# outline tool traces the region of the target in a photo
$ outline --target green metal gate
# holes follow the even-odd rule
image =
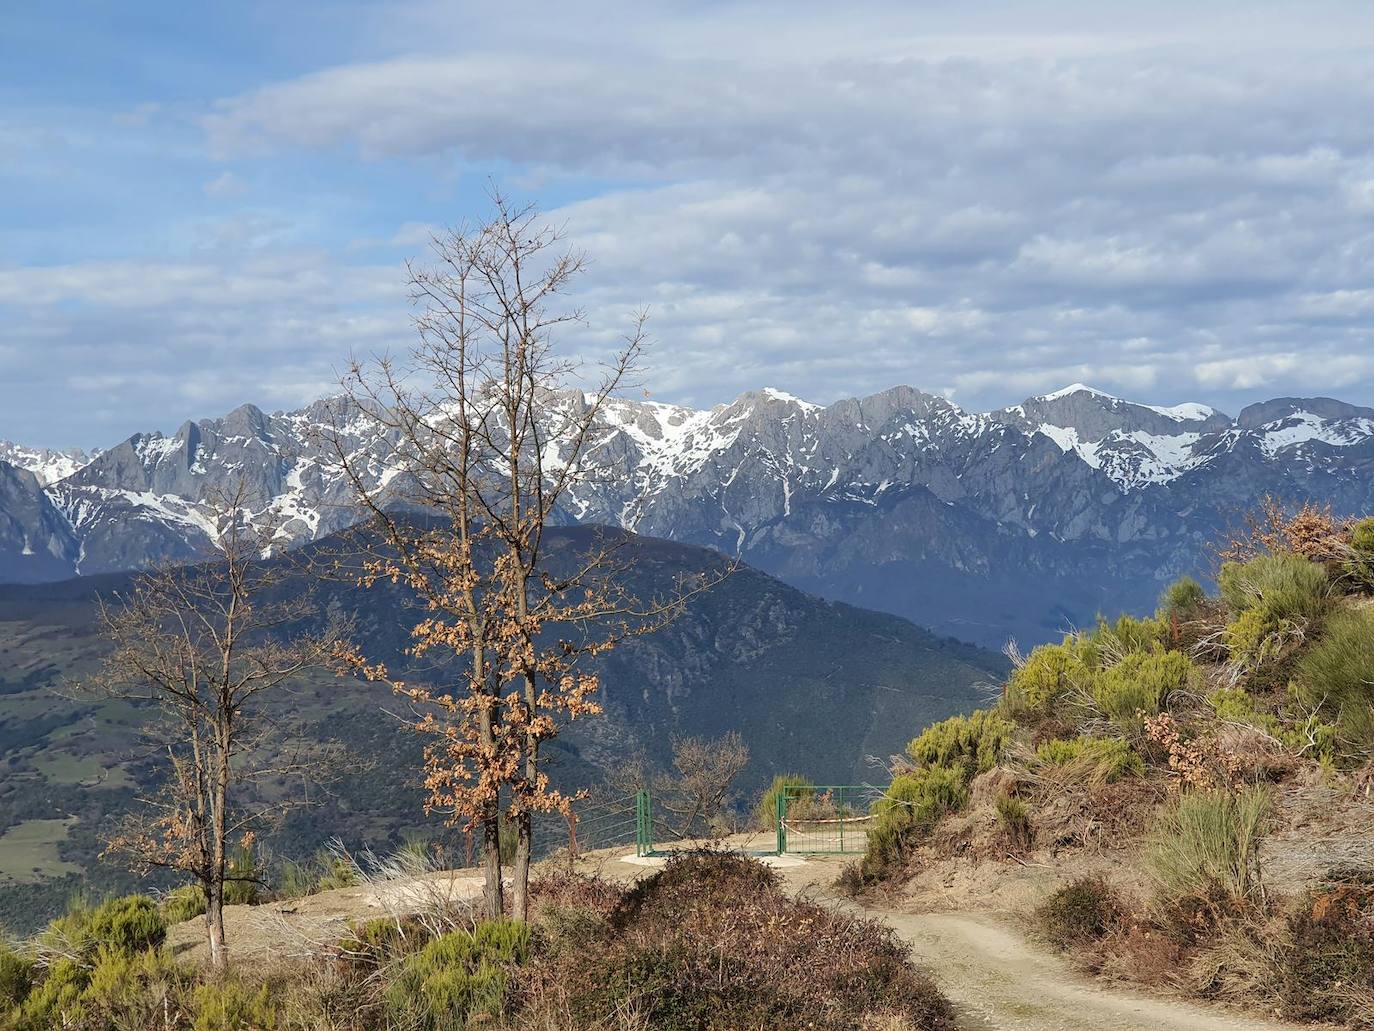
[[[883,796],[883,789],[870,785],[845,785],[811,786],[785,785],[777,804],[777,854],[798,853],[819,854],[862,853],[866,850],[868,832],[875,820],[874,805]]]

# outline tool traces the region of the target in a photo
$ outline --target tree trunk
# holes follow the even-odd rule
[[[504,894],[502,880],[498,817],[494,814],[483,822],[484,891],[483,895],[485,914],[488,919],[500,919],[504,914]]]
[[[532,815],[528,810],[517,816],[517,842],[513,865],[512,915],[515,920],[522,921],[528,920],[529,903],[529,879],[532,845]]]
[[[212,968],[218,972],[227,971],[228,960],[223,918],[223,908],[224,898],[222,878],[218,883],[212,882],[205,886],[206,902],[206,921],[211,964]]]
[[[207,887],[207,922],[209,931],[212,968],[221,972],[227,970],[228,960],[223,918],[228,842],[228,817],[227,810],[230,775],[230,750],[232,742],[232,731],[226,705],[221,701],[221,722],[218,728],[217,759],[211,804],[212,813],[211,828],[212,833],[209,876]]]

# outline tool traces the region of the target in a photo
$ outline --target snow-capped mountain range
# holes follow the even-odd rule
[[[1164,580],[1195,567],[1205,546],[1261,494],[1331,502],[1339,512],[1374,512],[1374,411],[1330,399],[1278,399],[1250,406],[1234,419],[1200,403],[1161,407],[1131,402],[1076,384],[993,413],[969,413],[944,398],[903,386],[821,407],[768,387],[707,411],[648,401],[616,400],[608,407],[587,461],[597,474],[570,500],[565,517],[720,548],[816,593],[890,611],[982,643],[998,643],[1010,633],[1036,640],[1101,611],[1148,606]],[[174,435],[140,434],[94,455],[31,449],[0,442],[0,581],[34,582],[192,559],[213,553],[215,531],[207,500],[243,479],[259,502],[255,516],[287,546],[337,531],[353,519],[350,495],[319,439],[341,402],[322,401],[297,411],[268,414],[245,404],[222,418],[185,423]],[[355,412],[343,437],[381,485],[397,474],[391,444]],[[580,393],[551,395],[550,410],[584,403]]]

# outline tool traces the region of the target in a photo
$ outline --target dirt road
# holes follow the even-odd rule
[[[958,1010],[961,1025],[969,1031],[1280,1031],[1290,1031],[1297,1026],[1235,1015],[1223,1010],[1109,988],[1078,973],[1059,957],[1027,941],[1008,918],[986,913],[949,912],[912,914],[881,908],[861,907],[828,891],[843,859],[814,858],[778,870],[791,887],[844,910],[882,920],[911,945],[914,958],[929,969]],[[618,862],[603,872],[621,876],[644,873],[642,868]]]

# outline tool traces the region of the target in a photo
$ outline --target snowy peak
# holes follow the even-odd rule
[[[43,448],[32,448],[0,440],[0,460],[20,469],[33,473],[41,486],[48,486],[75,473],[90,461],[90,456],[80,449],[72,449],[61,451]]]
[[[1280,399],[1247,408],[1237,421],[1195,402],[1164,407],[1126,401],[1080,383],[989,414],[966,411],[944,396],[902,386],[821,406],[769,386],[708,410],[626,397],[607,401],[583,458],[585,476],[567,498],[564,516],[747,552],[754,542],[805,511],[818,528],[831,525],[828,506],[878,508],[928,496],[945,505],[980,504],[995,524],[1062,539],[1106,531],[1097,505],[1152,491],[1141,503],[1154,504],[1181,479],[1202,485],[1240,473],[1290,494],[1301,478],[1317,472],[1357,484],[1374,469],[1374,410],[1327,399]],[[175,434],[141,433],[96,456],[0,446],[0,461],[26,471],[80,548],[75,571],[91,573],[203,556],[214,548],[213,499],[244,484],[251,496],[250,518],[287,546],[334,532],[354,519],[352,487],[338,472],[322,432],[335,433],[374,487],[384,490],[402,471],[393,440],[351,403],[335,397],[295,411],[267,414],[248,404],[217,418],[184,423]],[[551,391],[543,400],[546,467],[553,469],[569,459],[565,428],[589,403],[582,391]],[[19,555],[61,529],[14,536]]]
[[[1204,404],[1188,403],[1165,407],[1129,402],[1083,384],[1074,384],[1060,390],[1027,399],[1024,403],[993,413],[992,417],[1027,433],[1047,436],[1065,453],[1072,452],[1093,468],[1103,471],[1121,490],[1170,481],[1196,465],[1198,443],[1208,435],[1224,432],[1233,425],[1229,417]]]
[[[1306,462],[1313,467],[1341,463],[1338,451],[1363,446],[1374,452],[1374,410],[1327,398],[1281,398],[1246,407],[1237,419],[1236,445],[1252,442],[1254,447],[1271,460],[1287,457]]]

